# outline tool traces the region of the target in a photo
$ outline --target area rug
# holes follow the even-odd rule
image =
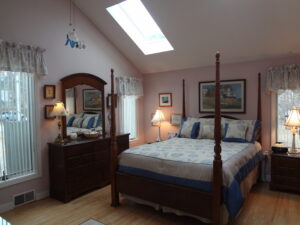
[[[80,224],[81,225],[106,225],[93,219],[90,219]]]

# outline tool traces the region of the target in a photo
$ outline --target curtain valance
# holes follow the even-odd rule
[[[140,78],[134,77],[116,77],[116,86],[117,94],[121,96],[125,96],[123,95],[130,96],[143,96],[143,88],[142,81]]]
[[[283,65],[269,68],[268,70],[267,79],[267,90],[276,92],[280,90],[288,90],[286,89],[295,90],[300,90],[300,70],[299,66],[295,64],[290,64],[292,65]]]
[[[6,42],[7,41],[0,40],[0,70],[5,71],[20,72],[24,72],[44,75],[48,73],[46,67],[43,53],[45,50],[38,47],[34,47],[26,45],[19,44]]]

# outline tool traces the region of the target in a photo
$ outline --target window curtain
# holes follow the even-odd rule
[[[28,73],[44,75],[48,73],[46,67],[44,58],[44,54],[43,54],[45,50],[38,47],[6,42],[7,41],[0,40],[0,71],[22,72],[26,72]]]
[[[118,96],[136,96],[138,97],[143,96],[143,88],[142,81],[140,78],[134,77],[116,77],[116,89]]]
[[[136,139],[137,137],[137,98],[143,96],[143,91],[142,80],[138,78],[134,77],[116,77],[116,88],[119,99],[119,113],[120,133],[130,133],[130,139]]]
[[[283,65],[269,68],[268,70],[267,77],[267,90],[275,92],[277,92],[280,90],[299,90],[300,88],[300,70],[299,66],[295,64],[290,64],[292,65]]]

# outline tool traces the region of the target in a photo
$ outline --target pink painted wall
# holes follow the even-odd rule
[[[50,121],[44,120],[43,112],[45,104],[53,104],[56,100],[60,100],[60,79],[67,75],[75,73],[84,72],[94,74],[100,77],[108,83],[105,88],[106,96],[110,91],[110,69],[114,67],[116,76],[141,76],[138,71],[97,29],[79,10],[76,10],[76,19],[78,35],[80,39],[84,40],[87,46],[86,50],[73,49],[64,46],[65,40],[65,36],[68,31],[68,9],[69,1],[65,0],[28,0],[24,1],[14,0],[0,0],[0,39],[32,45],[41,47],[46,49],[45,57],[49,75],[39,78],[39,92],[40,100],[36,102],[39,111],[40,121],[40,126],[39,133],[41,133],[39,154],[41,154],[42,174],[40,178],[29,181],[4,188],[0,188],[0,206],[12,201],[12,195],[26,191],[34,188],[41,196],[49,191],[48,160],[48,156],[47,143],[53,141],[57,134],[57,121]],[[42,88],[44,84],[53,84],[57,85],[57,99],[53,100],[44,100],[42,97]],[[143,123],[140,121],[139,134],[139,140],[136,142],[143,142]],[[143,109],[143,99],[139,100],[139,109],[141,113],[139,120],[142,121]]]
[[[158,128],[150,125],[150,114],[154,112],[156,108],[159,108],[158,95],[160,93],[172,92],[173,97],[173,107],[161,107],[168,121],[163,123],[161,130],[162,139],[167,139],[167,132],[178,132],[178,127],[171,126],[169,122],[171,112],[172,113],[182,113],[182,79],[185,79],[186,83],[186,114],[189,116],[200,117],[199,108],[198,85],[199,81],[210,81],[215,79],[215,67],[210,67],[206,67],[173,71],[161,73],[149,74],[144,76],[145,103],[144,108],[144,115],[145,141],[150,142],[155,140],[157,136]],[[300,56],[295,56],[293,57],[241,63],[224,65],[221,65],[221,79],[225,80],[234,79],[246,79],[246,114],[233,114],[231,115],[243,119],[256,119],[257,111],[257,76],[258,72],[262,72],[262,128],[263,136],[262,143],[265,150],[269,149],[271,141],[271,94],[267,92],[265,88],[266,84],[266,75],[268,67],[283,64],[300,63]],[[225,52],[221,57],[221,63],[222,61],[222,57],[227,57]],[[214,56],[212,56],[210,60],[215,61]]]

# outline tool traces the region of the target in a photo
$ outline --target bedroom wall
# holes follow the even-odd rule
[[[215,66],[206,67],[173,71],[161,73],[149,74],[144,76],[145,103],[144,114],[145,119],[144,123],[145,131],[145,141],[150,142],[155,141],[159,129],[150,125],[151,113],[155,112],[155,109],[159,108],[158,97],[158,93],[162,93],[171,92],[173,99],[173,107],[161,107],[164,113],[167,121],[162,124],[161,133],[163,139],[167,139],[169,131],[170,132],[178,133],[178,127],[171,126],[169,122],[171,113],[182,113],[182,79],[185,79],[186,85],[186,115],[191,116],[198,117],[205,114],[199,114],[198,82],[203,81],[210,81],[215,79]],[[265,88],[266,84],[266,75],[268,67],[283,64],[300,63],[300,56],[294,56],[292,57],[257,61],[242,63],[223,65],[221,64],[221,80],[240,79],[246,79],[246,114],[230,114],[233,116],[243,119],[256,119],[257,111],[257,76],[258,72],[262,72],[262,127],[263,137],[262,142],[264,150],[269,150],[271,139],[270,130],[271,132],[271,94],[267,92]],[[226,53],[221,56],[221,63],[222,61],[222,57],[226,57]],[[215,60],[213,55],[210,60]]]
[[[28,0],[24,1],[14,0],[0,0],[0,39],[15,42],[19,42],[35,46],[39,46],[46,49],[45,56],[49,75],[39,78],[39,91],[38,96],[41,98],[36,102],[40,117],[39,121],[40,125],[38,132],[40,135],[40,147],[38,151],[41,156],[42,172],[39,178],[7,187],[0,188],[0,212],[12,207],[12,195],[32,189],[36,190],[38,198],[47,197],[49,189],[48,160],[48,156],[47,143],[53,141],[57,134],[57,121],[48,121],[44,119],[44,104],[53,104],[56,100],[60,100],[60,91],[59,80],[64,76],[75,73],[84,72],[94,74],[100,77],[108,83],[105,88],[106,96],[110,91],[110,69],[114,67],[116,76],[141,76],[137,69],[114,47],[80,11],[76,9],[76,18],[77,30],[79,38],[85,41],[87,49],[83,50],[73,49],[64,46],[66,33],[69,31],[68,22],[69,13],[68,11],[69,1],[65,0]],[[57,99],[53,100],[44,100],[42,96],[43,84],[56,84],[56,93]],[[139,110],[141,113],[139,119],[139,139],[134,144],[143,143],[143,137],[143,100],[139,99]]]

